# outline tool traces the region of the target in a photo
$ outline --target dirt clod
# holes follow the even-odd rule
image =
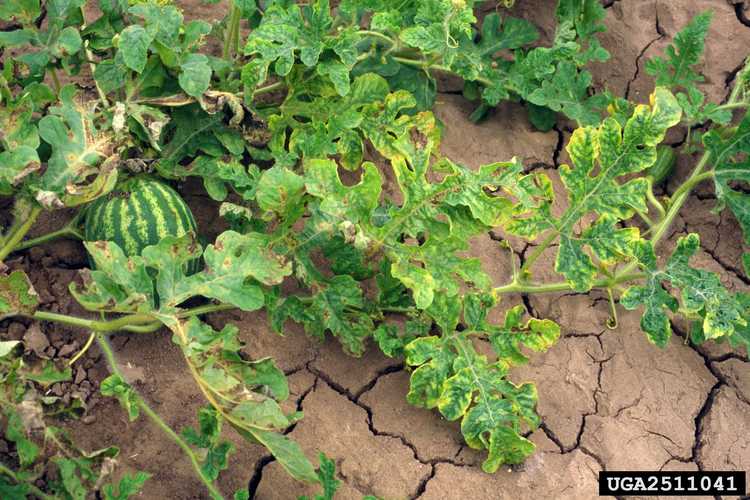
[[[51,347],[46,335],[41,329],[38,323],[33,323],[26,331],[22,339],[27,350],[32,352],[41,358],[49,357],[45,351],[50,347]]]

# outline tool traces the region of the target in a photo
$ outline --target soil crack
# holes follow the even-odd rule
[[[706,470],[700,456],[703,442],[703,426],[704,420],[712,408],[716,397],[722,386],[729,385],[724,377],[713,364],[712,360],[698,349],[688,338],[685,332],[683,332],[673,324],[672,327],[675,334],[685,339],[688,346],[702,358],[706,367],[716,380],[716,382],[709,391],[705,400],[694,420],[695,431],[693,446],[691,450],[691,455],[688,460],[695,463],[700,470]]]
[[[744,2],[739,2],[734,5],[735,13],[739,22],[745,26],[750,28],[750,18],[747,17],[744,6]]]
[[[658,9],[655,14],[655,28],[658,36],[647,43],[642,49],[635,60],[635,70],[632,78],[627,82],[624,94],[625,99],[629,98],[632,83],[637,79],[640,73],[640,63],[645,54],[652,45],[666,36],[666,35],[659,23]]]

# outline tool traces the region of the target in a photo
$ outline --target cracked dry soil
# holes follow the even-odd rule
[[[338,498],[353,499],[369,493],[384,498],[460,499],[535,498],[593,498],[597,492],[597,472],[603,469],[682,470],[750,469],[750,365],[746,352],[733,352],[723,345],[689,346],[682,341],[688,326],[675,323],[676,336],[665,351],[650,345],[638,328],[639,314],[622,311],[617,329],[607,330],[608,305],[597,293],[507,297],[492,315],[501,319],[504,309],[523,302],[535,316],[552,318],[562,325],[563,335],[556,346],[513,372],[513,380],[536,382],[543,425],[529,436],[539,448],[523,465],[487,475],[478,468],[483,456],[463,445],[458,424],[407,404],[408,373],[399,360],[387,359],[372,348],[360,359],[349,358],[334,341],[318,344],[291,324],[283,338],[271,332],[262,313],[225,312],[208,318],[217,328],[230,321],[237,325],[252,357],[273,356],[289,377],[292,395],[286,409],[304,410],[305,418],[288,431],[312,458],[319,449],[335,459],[341,486]],[[593,68],[595,85],[645,102],[654,82],[642,69],[646,59],[662,51],[676,33],[693,15],[709,7],[716,12],[706,45],[703,88],[714,101],[722,101],[750,45],[750,13],[743,2],[720,0],[610,0],[602,43],[612,54],[612,60]],[[102,358],[92,349],[73,383],[55,390],[82,394],[90,406],[90,416],[69,426],[82,446],[93,449],[109,443],[121,446],[123,470],[148,470],[154,477],[146,483],[142,498],[204,499],[204,491],[192,475],[187,458],[146,419],[129,422],[117,402],[95,396],[99,381],[106,375]],[[444,82],[435,112],[446,125],[443,152],[454,160],[473,166],[518,156],[531,168],[545,168],[554,179],[556,167],[569,160],[563,147],[572,129],[565,123],[547,134],[532,130],[520,105],[505,103],[481,126],[467,121],[472,106],[456,94],[455,82]],[[131,381],[174,429],[194,424],[196,410],[203,402],[168,334],[163,331],[153,336],[117,335],[113,343]],[[711,214],[712,192],[701,187],[684,208],[665,247],[687,232],[699,232],[703,244],[696,263],[720,273],[726,285],[734,289],[748,289],[748,280],[741,272],[741,235],[731,214]],[[312,491],[291,480],[262,447],[246,444],[230,429],[226,433],[238,447],[219,483],[226,494],[249,484],[254,499],[291,499]],[[63,312],[81,312],[65,295],[66,284],[86,261],[79,246],[69,242],[56,242],[24,256],[47,308]],[[58,326],[11,323],[8,335],[40,340],[39,348],[64,357],[72,354],[81,334]],[[497,283],[508,280],[510,272],[509,256],[497,243],[504,235],[494,231],[474,242],[472,254],[480,257]],[[538,24],[544,41],[553,35],[551,0],[518,0],[513,13]],[[183,189],[202,226],[215,232],[216,211],[191,183]],[[218,17],[217,7],[183,2],[188,17]],[[688,172],[694,159],[681,159],[674,179],[664,187],[667,195]],[[509,239],[515,258],[522,261],[531,245]],[[552,270],[553,250],[546,251],[538,268]],[[686,131],[671,131],[668,142],[679,146]]]

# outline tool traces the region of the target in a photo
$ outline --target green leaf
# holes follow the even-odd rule
[[[699,62],[704,50],[704,41],[713,17],[713,10],[707,10],[695,16],[681,31],[675,35],[673,43],[666,48],[666,57],[657,57],[647,60],[645,68],[648,74],[655,76],[657,86],[692,88],[696,83],[703,81],[703,77],[692,68]]]
[[[0,4],[0,19],[8,21],[16,20],[25,25],[32,23],[41,13],[39,0],[8,0]]]
[[[230,157],[217,158],[205,155],[199,156],[186,167],[178,163],[164,163],[160,165],[162,171],[165,175],[181,177],[196,176],[202,178],[207,192],[211,198],[217,201],[224,201],[229,194],[229,188],[232,188],[245,199],[251,199],[255,194],[258,182],[258,168],[254,165],[245,166],[240,160]]]
[[[309,193],[322,199],[320,209],[340,220],[346,220],[354,224],[362,222],[368,222],[371,215],[378,205],[381,189],[382,179],[376,166],[368,161],[361,165],[363,170],[360,182],[351,187],[345,187],[340,179],[336,162],[329,160],[310,160],[304,163],[305,175],[305,185]]]
[[[592,78],[591,74],[587,72],[579,72],[575,64],[571,61],[562,61],[558,65],[553,77],[542,82],[540,86],[527,96],[528,101],[537,106],[544,107],[563,113],[571,119],[583,124],[597,123],[600,119],[600,110],[602,106],[602,102],[600,98],[588,96],[588,90],[591,84]]]
[[[115,312],[147,312],[156,308],[156,301],[154,295],[153,282],[146,269],[141,258],[127,258],[116,243],[104,241],[98,242],[86,242],[84,245],[95,265],[95,270],[83,273],[83,287],[73,282],[69,287],[72,294],[87,310]]]
[[[262,210],[273,211],[281,214],[285,214],[301,204],[305,183],[303,178],[285,167],[275,166],[263,172],[259,179],[256,191],[256,201]]]
[[[727,110],[719,110],[717,104],[709,103],[704,105],[705,95],[696,86],[705,79],[696,66],[700,61],[704,51],[705,39],[713,17],[713,10],[707,10],[695,16],[681,31],[674,36],[673,43],[667,46],[664,57],[658,56],[647,60],[645,68],[647,73],[655,77],[656,85],[665,86],[674,90],[683,89],[686,93],[678,92],[677,97],[689,124],[699,123],[710,120],[720,123],[728,123],[731,119],[731,112]]]
[[[31,429],[26,430],[24,421],[18,411],[15,407],[10,407],[4,411],[7,421],[5,428],[5,438],[15,444],[19,462],[22,467],[27,467],[33,464],[39,455],[41,449],[36,444],[27,437]]]
[[[290,317],[294,320],[303,324],[307,333],[322,338],[323,334],[327,330],[337,337],[347,351],[356,356],[361,356],[364,352],[366,339],[371,335],[374,328],[372,318],[366,313],[361,311],[365,308],[364,297],[360,286],[350,275],[340,275],[326,280],[318,286],[322,289],[313,295],[309,304],[302,304],[297,297],[287,298],[275,313],[277,325],[281,324],[285,318]]]
[[[39,298],[28,277],[22,270],[16,270],[8,274],[0,274],[0,318],[3,318],[20,314],[31,316],[39,305]]]
[[[560,335],[560,326],[548,319],[541,320],[534,318],[528,319],[524,325],[521,320],[525,312],[524,307],[519,305],[512,308],[506,313],[504,325],[500,327],[488,324],[484,322],[474,327],[478,331],[487,331],[489,340],[494,350],[500,359],[510,364],[526,364],[528,359],[519,348],[524,346],[536,352],[543,352],[556,343]]]
[[[127,412],[130,421],[136,420],[140,413],[139,403],[140,399],[138,395],[129,384],[118,375],[113,375],[109,376],[101,382],[100,389],[101,395],[117,398],[121,405]]]
[[[731,133],[724,137],[715,131],[711,131],[704,136],[704,142],[707,148],[712,154],[711,158],[716,166],[714,170],[715,191],[717,199],[716,212],[729,208],[732,212],[742,228],[745,243],[750,245],[750,197],[740,189],[737,189],[736,181],[743,182],[750,180],[750,161],[744,158],[750,151],[750,115],[746,114],[735,129],[730,129]]]
[[[657,88],[651,98],[651,106],[639,104],[623,128],[614,117],[607,118],[599,127],[582,127],[574,132],[566,148],[574,166],[563,165],[560,169],[561,178],[568,191],[568,208],[559,218],[539,223],[542,228],[545,224],[560,235],[560,245],[554,269],[563,274],[576,291],[588,291],[593,284],[597,270],[590,256],[584,252],[584,245],[589,246],[598,259],[608,264],[630,254],[628,246],[639,237],[636,231],[615,229],[616,223],[633,215],[636,210],[647,212],[645,197],[648,186],[645,179],[638,178],[620,182],[622,176],[643,171],[656,161],[656,147],[662,140],[667,129],[680,121],[681,112],[675,98],[670,92],[662,88]],[[575,227],[583,225],[580,219],[592,212],[601,216],[593,226],[585,227],[579,235],[574,232]],[[524,223],[510,226],[511,232],[525,231]]]
[[[133,475],[129,474],[124,474],[120,479],[116,486],[110,483],[103,486],[101,490],[105,500],[125,500],[139,493],[144,484],[151,476],[150,474],[140,471]]]
[[[690,257],[696,252],[699,246],[699,238],[697,234],[690,234],[678,240],[676,249],[663,270],[657,267],[656,259],[652,245],[647,242],[640,243],[637,249],[636,256],[641,267],[648,275],[646,284],[632,286],[621,297],[621,304],[628,309],[634,309],[643,304],[647,308],[641,322],[641,326],[652,342],[661,347],[665,346],[671,335],[671,328],[667,312],[678,310],[690,318],[696,317],[700,318],[701,337],[705,339],[730,338],[747,326],[746,309],[737,296],[733,296],[724,288],[717,274],[707,271],[693,268],[689,264]],[[664,289],[663,282],[668,283],[680,291],[680,302]]]
[[[357,52],[352,49],[358,41],[354,28],[343,28],[330,34],[333,21],[328,0],[316,0],[308,6],[301,7],[293,3],[289,5],[275,3],[266,10],[258,27],[251,32],[244,50],[245,54],[256,58],[243,71],[243,81],[249,94],[258,83],[265,81],[269,67],[273,63],[275,72],[280,76],[287,76],[298,59],[306,67],[316,67],[316,71],[321,75],[328,76],[340,95],[347,95],[349,86],[349,73],[356,62]]]
[[[253,280],[266,285],[275,285],[281,283],[285,277],[291,274],[291,264],[269,247],[269,237],[259,233],[239,234],[232,231],[226,231],[219,236],[214,244],[207,247],[204,253],[205,269],[184,279],[168,295],[170,304],[177,305],[191,296],[200,295],[232,304],[246,311],[256,310],[264,305],[263,291]],[[144,252],[144,257],[156,267],[161,257],[159,253],[153,252],[147,248]]]
[[[79,469],[77,461],[67,458],[57,457],[53,460],[57,465],[59,470],[65,492],[74,500],[85,500],[87,494],[87,490],[83,484],[82,479],[79,475],[83,476],[84,471]]]
[[[33,30],[19,29],[18,30],[6,31],[0,32],[0,48],[5,47],[10,47],[23,46],[38,41],[38,36]]]
[[[293,85],[278,112],[269,118],[269,130],[272,136],[269,146],[277,160],[278,165],[291,167],[296,158],[327,158],[339,152],[343,165],[349,169],[359,168],[363,154],[363,142],[362,131],[358,130],[368,111],[375,113],[381,110],[377,103],[388,96],[388,83],[381,77],[371,73],[367,73],[354,79],[351,85],[351,90],[346,97],[341,97],[330,85],[317,80],[311,84],[301,80],[298,85]]]
[[[312,482],[318,482],[318,477],[311,463],[304,455],[298,444],[287,437],[281,434],[274,432],[258,430],[254,430],[249,433],[270,451],[274,457],[293,478],[301,481]]]
[[[66,367],[62,370],[58,370],[52,362],[46,360],[41,365],[41,369],[37,368],[33,371],[26,373],[25,377],[29,380],[36,382],[43,387],[47,387],[55,383],[59,382],[72,380],[72,371],[71,367]]]
[[[323,488],[323,492],[314,496],[314,500],[333,500],[336,492],[341,482],[336,479],[335,462],[327,457],[322,451],[319,456],[320,465],[316,472],[320,483]],[[298,500],[308,500],[311,497],[303,496]]]
[[[181,88],[189,95],[195,97],[200,97],[208,88],[210,83],[212,71],[208,63],[208,57],[202,54],[188,54],[184,61],[180,65],[181,71],[179,75],[179,83]]]
[[[139,25],[130,25],[123,30],[120,34],[119,45],[119,53],[122,54],[124,64],[129,68],[138,73],[142,73],[146,65],[149,47],[152,41],[152,35],[147,32],[146,29]]]
[[[96,69],[94,73],[94,78],[104,93],[110,93],[125,86],[128,74],[128,69],[124,64],[120,64],[117,60],[108,59],[100,62],[96,65]]]
[[[145,23],[145,29],[152,38],[169,47],[175,46],[183,23],[183,15],[176,6],[167,4],[159,4],[155,2],[144,2],[132,6],[129,10],[130,13],[135,15],[144,19]]]
[[[79,32],[74,26],[68,26],[62,30],[59,36],[55,42],[50,48],[50,52],[55,56],[59,58],[65,57],[76,54],[82,47],[83,43]]]

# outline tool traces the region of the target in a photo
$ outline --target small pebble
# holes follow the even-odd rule
[[[96,420],[96,416],[93,414],[88,414],[81,419],[81,422],[87,425],[93,424]]]
[[[63,345],[60,349],[58,353],[58,357],[68,357],[78,351],[78,345],[77,341],[73,341],[73,343]]]
[[[23,338],[23,342],[27,349],[34,352],[37,356],[42,357],[46,348],[50,346],[48,339],[42,331],[37,323],[33,323],[27,330]]]
[[[26,332],[26,328],[23,324],[16,322],[12,322],[8,327],[8,340],[21,340]]]
[[[54,395],[59,396],[57,397],[62,396],[63,392],[63,389],[61,384],[59,383],[55,383],[55,384],[51,386],[50,390]]]
[[[86,372],[84,368],[80,366],[79,366],[76,371],[75,379],[74,380],[75,384],[81,384],[86,378]]]
[[[55,324],[55,326],[49,325],[52,327],[47,330],[47,335],[50,341],[54,345],[58,348],[65,344],[62,332],[60,330]]]

